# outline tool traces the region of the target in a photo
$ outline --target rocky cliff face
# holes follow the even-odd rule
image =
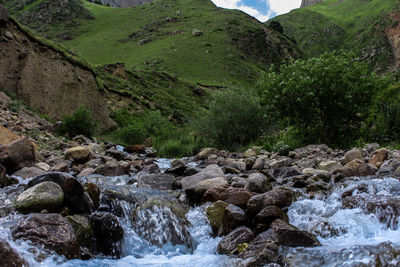
[[[311,6],[321,2],[325,0],[302,0],[301,7],[301,8]]]
[[[147,3],[153,2],[155,0],[101,0],[102,5],[107,5],[113,7],[119,7],[123,8],[137,6]],[[93,0],[90,1],[93,2],[97,2],[99,1]]]
[[[65,56],[49,47],[39,43],[25,34],[13,20],[9,19],[4,9],[0,4],[0,89],[5,90],[14,94],[26,104],[42,114],[46,114],[55,119],[61,119],[63,115],[73,113],[82,105],[91,109],[94,116],[103,129],[113,125],[113,121],[110,119],[105,97],[100,92],[94,75],[91,71],[77,65],[68,60]]]

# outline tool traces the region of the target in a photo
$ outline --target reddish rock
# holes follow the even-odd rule
[[[0,145],[0,163],[5,167],[8,174],[12,174],[16,171],[25,167],[30,167],[35,165],[35,151],[31,143],[27,138],[21,138],[16,140],[9,143]]]
[[[1,266],[4,267],[13,267],[28,266],[28,263],[19,255],[17,251],[16,251],[9,245],[7,241],[0,239],[0,258]]]
[[[133,154],[133,153],[140,154],[144,154],[146,153],[146,149],[145,146],[141,145],[130,145],[132,146],[127,146],[124,148],[124,152],[130,153]]]
[[[375,151],[373,157],[369,160],[369,164],[371,164],[379,168],[388,157],[388,153],[387,149],[383,148],[382,148]]]
[[[212,188],[207,190],[203,196],[202,201],[203,202],[215,202],[219,200],[223,201],[227,203],[232,204],[244,209],[246,206],[248,201],[253,195],[249,190],[242,188],[235,188],[232,187],[228,188]]]

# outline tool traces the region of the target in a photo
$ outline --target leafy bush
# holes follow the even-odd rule
[[[351,54],[340,52],[324,53],[320,57],[307,60],[295,60],[283,65],[277,70],[272,69],[260,80],[258,88],[263,101],[271,112],[282,122],[283,126],[294,126],[299,132],[299,136],[304,143],[323,143],[341,145],[347,144],[352,141],[354,137],[358,135],[361,124],[367,113],[373,98],[379,89],[387,86],[387,81],[383,78],[379,78],[371,72],[366,64],[354,60]]]
[[[179,129],[171,130],[168,135],[166,135],[154,138],[153,145],[157,151],[158,156],[165,157],[177,157],[192,156],[198,153],[203,146],[202,142],[189,132],[188,128],[184,129],[185,130]]]
[[[62,134],[66,134],[72,137],[79,135],[83,135],[88,137],[92,137],[96,131],[97,127],[97,123],[92,119],[90,110],[82,106],[73,114],[71,115],[64,116],[61,126],[59,128],[59,132]]]
[[[260,136],[266,124],[266,119],[264,116],[263,110],[259,103],[258,99],[247,92],[243,91],[236,91],[228,90],[217,93],[210,104],[209,109],[199,120],[196,124],[196,129],[210,144],[219,148],[228,149],[232,150],[236,147],[245,145]]]
[[[367,119],[368,126],[372,127],[372,138],[380,142],[398,141],[398,137],[400,136],[400,84],[392,85],[387,88],[379,93],[371,109],[370,116],[368,120]]]
[[[135,124],[131,124],[121,129],[119,132],[120,137],[123,141],[124,142],[129,145],[142,144],[144,143],[146,136],[147,138],[146,131],[141,123],[137,123]]]

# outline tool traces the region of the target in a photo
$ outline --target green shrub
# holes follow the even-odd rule
[[[398,141],[400,134],[400,84],[392,85],[387,88],[379,93],[375,100],[373,107],[371,109],[370,116],[367,122],[367,127],[372,127],[372,138],[376,141],[383,142]]]
[[[340,145],[349,144],[359,134],[362,121],[367,116],[370,105],[377,91],[386,86],[388,82],[383,78],[379,78],[369,70],[367,64],[355,61],[351,54],[340,52],[324,53],[320,57],[307,60],[295,60],[283,65],[277,70],[272,69],[260,80],[258,88],[263,101],[269,109],[284,126],[292,126],[299,131],[299,137],[303,143],[322,143]]]
[[[95,133],[97,128],[97,124],[91,116],[90,110],[82,106],[73,114],[64,116],[62,123],[58,130],[59,130],[60,134],[66,135],[64,134],[68,134],[71,138],[78,135],[83,135],[91,138]]]
[[[147,136],[146,131],[141,123],[133,123],[119,130],[119,135],[123,142],[124,142],[129,145],[142,144],[143,144]]]
[[[13,100],[7,104],[7,108],[11,111],[14,112],[18,112],[19,110],[23,105],[21,101],[17,100]]]
[[[224,149],[233,150],[234,148],[246,145],[258,137],[259,137],[265,127],[267,121],[262,108],[257,98],[253,96],[249,93],[244,91],[239,91],[227,90],[215,94],[214,98],[210,104],[209,109],[195,124],[198,132],[212,145]]]

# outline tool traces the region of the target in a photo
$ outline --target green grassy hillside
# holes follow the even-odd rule
[[[119,62],[126,63],[127,69],[164,71],[189,83],[231,87],[240,86],[251,87],[258,78],[260,70],[264,70],[272,63],[278,63],[292,55],[297,55],[296,48],[290,40],[242,12],[217,8],[210,0],[162,0],[132,8],[112,8],[94,4],[90,2],[75,0],[70,2],[80,2],[91,16],[84,16],[78,7],[69,9],[77,11],[81,16],[69,14],[74,20],[54,20],[44,26],[25,18],[32,18],[40,14],[47,15],[55,10],[54,5],[61,0],[53,0],[52,4],[45,4],[50,0],[29,0],[31,3],[18,10],[14,8],[14,14],[30,27],[35,29],[51,39],[60,41],[65,45],[95,64],[101,65]]]
[[[396,26],[397,22],[390,15],[394,13],[400,14],[398,1],[388,0],[346,0],[342,1],[334,0],[326,0],[323,2],[310,7],[293,10],[292,12],[275,18],[267,23],[275,22],[279,22],[283,28],[285,34],[295,39],[300,49],[306,57],[316,56],[326,51],[337,49],[349,49],[353,50],[361,57],[374,63],[377,69],[385,70],[391,65],[395,64],[391,46],[386,32],[388,28]]]

